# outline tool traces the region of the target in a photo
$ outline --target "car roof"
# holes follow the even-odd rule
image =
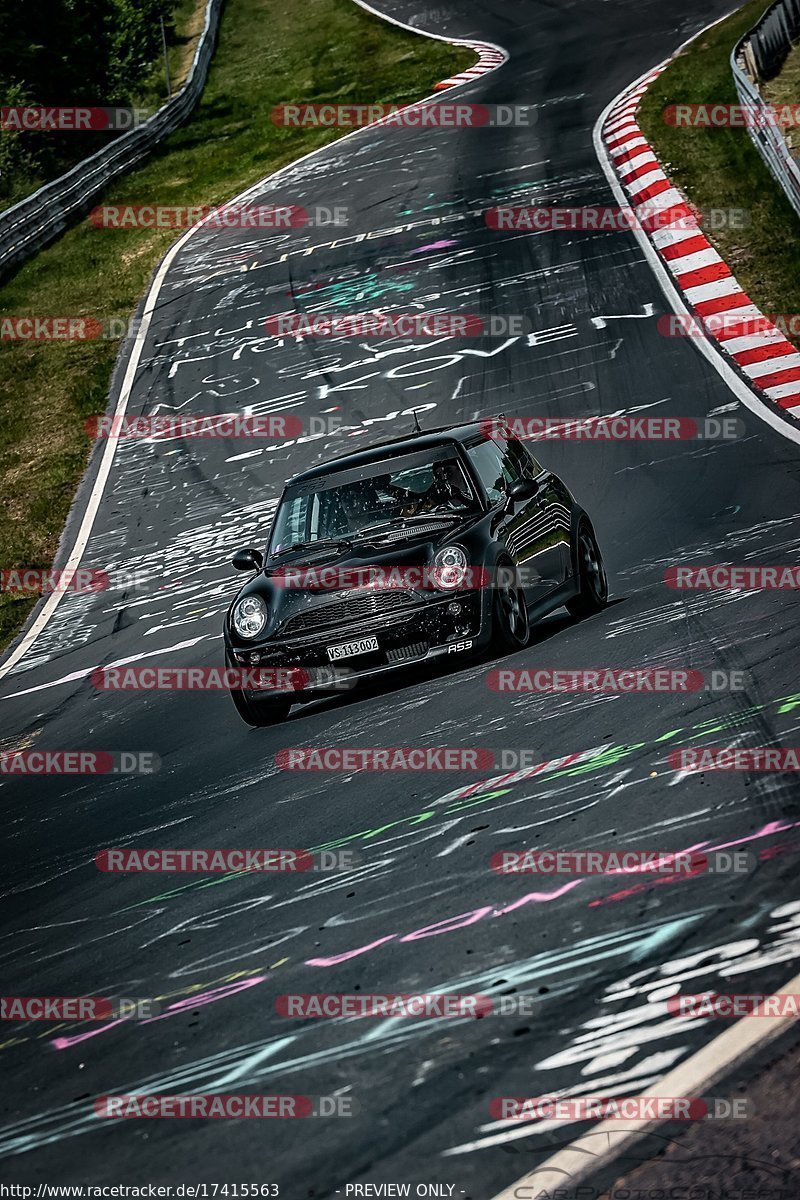
[[[293,485],[298,482],[329,475],[333,472],[359,467],[415,451],[435,448],[450,443],[466,441],[475,436],[485,435],[482,421],[467,424],[441,427],[377,442],[364,449],[331,458],[292,477],[288,482]]]

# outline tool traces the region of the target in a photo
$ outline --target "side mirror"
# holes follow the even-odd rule
[[[251,547],[246,547],[236,551],[231,560],[234,568],[241,571],[250,570],[260,570],[263,566],[263,557],[260,551]]]
[[[539,490],[537,485],[533,480],[527,479],[517,479],[508,489],[506,495],[506,505],[509,509],[516,504],[521,503],[533,497]]]

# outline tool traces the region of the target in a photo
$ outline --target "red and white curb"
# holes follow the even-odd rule
[[[472,81],[493,70],[507,61],[509,56],[501,47],[492,44],[479,42],[458,42],[478,52],[479,60],[477,64],[436,84],[434,90],[441,90]]]
[[[720,321],[720,332],[708,332],[707,339],[735,368],[756,397],[778,407],[782,414],[800,423],[800,354],[779,329],[767,321],[699,228],[687,228],[676,214],[676,224],[644,232],[690,314],[700,319],[712,316]],[[680,207],[686,214],[687,198],[671,183],[635,118],[643,95],[669,63],[665,62],[631,86],[614,101],[598,124],[599,139],[618,182],[635,216],[640,212],[652,224],[656,224],[658,211]],[[750,322],[758,319],[757,332],[745,336],[737,335],[735,322]]]
[[[453,37],[432,32],[407,23],[389,15],[374,7],[366,0],[353,0],[358,6],[383,20],[400,28],[427,38],[470,49],[478,54],[480,60],[471,67],[439,82],[434,85],[434,91],[444,90],[471,82],[503,65],[510,57],[503,47],[493,43]]]

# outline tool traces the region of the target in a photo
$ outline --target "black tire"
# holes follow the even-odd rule
[[[527,646],[530,636],[530,627],[526,602],[523,590],[517,580],[516,573],[510,561],[502,560],[498,565],[494,591],[492,613],[492,641],[494,648],[499,651],[512,652],[523,649]]]
[[[566,608],[573,617],[582,618],[601,611],[608,603],[608,582],[601,552],[594,532],[587,520],[582,518],[578,526],[576,554],[577,560],[577,578],[579,586],[579,593],[566,603]]]
[[[288,717],[292,702],[261,697],[256,693],[248,690],[230,688],[230,696],[239,715],[246,724],[254,728],[259,728],[281,723]],[[235,665],[226,653],[226,666],[231,667]]]

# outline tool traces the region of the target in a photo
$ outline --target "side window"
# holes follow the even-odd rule
[[[507,441],[507,448],[503,458],[504,475],[508,478],[515,479],[533,479],[542,472],[542,468],[526,448],[517,440],[512,438]]]
[[[502,469],[506,487],[523,477],[523,461],[519,453],[519,447],[509,440],[498,443],[502,453]]]
[[[291,508],[286,539],[289,544],[306,539],[307,535],[307,520],[309,509],[309,496],[305,495],[296,499]]]
[[[309,511],[309,495],[294,497],[281,505],[278,510],[276,523],[273,530],[270,541],[270,552],[275,553],[296,542],[306,540],[308,536],[307,520]]]
[[[490,503],[494,504],[499,502],[504,495],[506,479],[503,467],[503,453],[501,448],[506,445],[493,440],[487,440],[466,448],[466,453],[486,490]]]

